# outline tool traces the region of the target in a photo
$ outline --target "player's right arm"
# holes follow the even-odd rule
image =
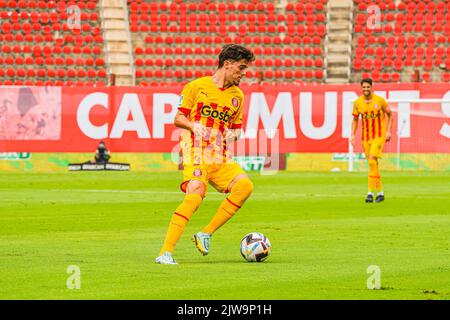
[[[206,128],[200,123],[190,121],[184,113],[180,111],[178,111],[175,117],[175,121],[174,122],[175,126],[181,128],[186,129],[194,133],[195,136],[199,136],[197,135],[204,136],[206,133]]]
[[[200,123],[195,122],[191,121],[189,116],[195,102],[195,91],[191,83],[188,83],[183,89],[181,94],[180,101],[177,113],[174,120],[174,126],[181,128],[186,129],[194,133],[195,137],[199,135],[203,137],[206,133],[206,128]]]
[[[352,145],[354,145],[359,118],[359,112],[357,106],[357,101],[354,102],[354,103],[352,115],[353,117],[351,131],[351,136],[350,141]]]

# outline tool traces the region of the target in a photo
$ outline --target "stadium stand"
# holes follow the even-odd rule
[[[2,22],[0,32],[1,53],[0,60],[0,85],[33,85],[102,86],[106,85],[107,71],[103,51],[103,39],[97,4],[97,0],[70,1],[0,0],[0,15]],[[80,9],[79,14],[75,11],[66,11],[71,5],[76,5]],[[78,15],[79,19],[78,25],[72,18]]]
[[[132,41],[134,49],[136,85],[161,85],[175,83],[184,83],[196,77],[212,74],[216,66],[217,55],[224,44],[231,43],[243,44],[254,50],[257,58],[246,78],[246,83],[277,82],[323,82],[325,75],[325,57],[324,42],[326,34],[326,8],[327,0],[302,1],[290,2],[286,4],[261,1],[219,2],[212,1],[194,2],[173,1],[169,4],[161,1],[150,3],[138,0],[128,0],[130,29],[132,33]]]
[[[206,0],[202,2],[177,0],[170,1],[122,0],[124,14],[113,13],[112,18],[124,19],[127,31],[122,34],[131,34],[131,43],[122,55],[122,64],[129,64],[129,80],[119,83],[124,85],[157,86],[185,83],[197,77],[212,74],[216,68],[217,56],[224,44],[237,42],[253,49],[257,58],[248,72],[244,83],[303,83],[307,82],[328,83],[358,82],[361,77],[369,76],[378,82],[450,82],[450,1],[446,0],[359,0],[347,1],[352,7],[342,7],[343,14],[335,20],[328,0],[273,1],[251,0],[225,1]],[[107,85],[109,77],[115,70],[114,59],[107,58],[111,49],[117,46],[108,42],[102,6],[109,1],[87,0],[0,0],[0,17],[2,21],[0,29],[0,85],[75,85],[98,86]],[[367,8],[376,4],[381,12],[379,26],[371,29],[367,26],[371,18]],[[73,29],[70,25],[72,14],[66,10],[75,4],[79,9],[80,24]],[[340,79],[331,79],[340,73]],[[120,32],[121,24],[115,24]]]
[[[354,4],[352,64],[352,74],[350,82],[356,81],[362,77],[371,76],[376,82],[414,82],[418,81],[427,82],[448,82],[450,78],[450,50],[449,46],[450,38],[450,1],[439,1],[405,0],[401,1],[387,0],[370,1],[356,0]],[[367,8],[375,3],[380,9],[380,23],[371,28],[367,25],[368,15]]]

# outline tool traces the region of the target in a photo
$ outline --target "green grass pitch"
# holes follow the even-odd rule
[[[250,175],[255,184],[254,193],[238,214],[212,237],[210,256],[202,257],[190,240],[191,236],[207,223],[224,197],[209,187],[207,197],[188,225],[175,251],[178,266],[157,265],[153,262],[160,249],[172,213],[183,197],[178,188],[182,173],[88,172],[50,174],[28,173],[0,173],[0,299],[450,299],[450,173],[384,173],[386,201],[380,204],[365,204],[366,173],[325,173],[281,172],[275,175]],[[240,239],[250,231],[262,232],[271,240],[272,250],[268,260],[262,263],[245,263],[239,252]],[[367,267],[377,265],[381,271],[381,289],[372,291],[367,288]],[[81,289],[68,289],[66,283],[69,276],[66,272],[69,265],[79,266],[81,273]]]

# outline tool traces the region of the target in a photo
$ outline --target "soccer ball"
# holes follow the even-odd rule
[[[269,239],[261,233],[255,232],[251,232],[244,237],[241,242],[240,249],[241,254],[246,261],[251,262],[261,262],[267,259],[269,255],[271,246]]]

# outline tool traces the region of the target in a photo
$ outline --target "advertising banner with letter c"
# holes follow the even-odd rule
[[[182,87],[113,87],[99,88],[77,87],[34,87],[0,86],[0,152],[90,152],[96,149],[99,141],[104,140],[113,152],[172,152],[178,143],[180,132],[172,123],[177,111]],[[276,142],[280,153],[303,152],[347,152],[352,119],[352,102],[361,94],[359,84],[345,85],[310,85],[258,85],[242,87],[245,97],[243,134],[240,142],[249,145],[262,140],[268,144]],[[421,99],[450,99],[450,84],[374,84],[375,93],[388,99],[403,101],[390,105],[394,115],[393,141],[400,135],[403,153],[450,153],[450,103],[410,103],[406,100]],[[395,144],[386,144],[384,152],[395,152]]]

